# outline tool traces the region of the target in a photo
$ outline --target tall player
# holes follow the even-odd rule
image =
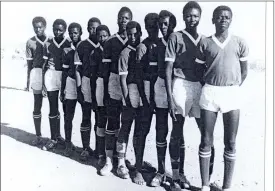
[[[154,98],[156,106],[155,111],[156,109],[156,142],[158,165],[158,172],[152,180],[150,185],[154,187],[158,187],[164,182],[166,178],[165,173],[165,160],[167,145],[167,140],[166,140],[168,132],[168,106],[167,95],[165,85],[165,52],[168,38],[173,31],[176,26],[176,19],[174,15],[170,12],[166,10],[162,10],[159,14],[159,27],[163,37],[159,39],[157,46],[158,56],[157,62],[158,70],[158,77],[155,84],[154,89]]]
[[[28,68],[28,78],[30,78],[30,85],[33,90],[34,98],[34,104],[33,117],[36,135],[36,139],[32,141],[32,144],[38,146],[42,144],[41,135],[41,119],[42,115],[41,112],[42,102],[43,98],[42,93],[43,86],[42,81],[42,69],[44,62],[43,56],[43,52],[44,42],[48,42],[48,38],[45,33],[46,24],[46,20],[42,17],[37,17],[33,18],[32,23],[34,31],[36,35],[28,40],[26,44],[26,56]],[[29,81],[28,79],[27,90],[29,87]]]
[[[200,129],[200,111],[199,100],[201,92],[201,79],[197,74],[196,70],[203,71],[202,67],[196,67],[195,60],[195,53],[198,48],[198,44],[201,40],[201,36],[197,31],[197,27],[199,23],[201,15],[201,8],[197,2],[191,1],[183,7],[183,17],[186,27],[185,29],[170,35],[165,55],[166,67],[166,88],[168,97],[168,101],[170,113],[173,120],[173,127],[170,139],[169,148],[173,173],[173,178],[174,182],[173,186],[175,190],[180,190],[180,185],[184,188],[190,187],[190,183],[186,178],[184,174],[185,144],[183,134],[183,127],[186,116],[195,117],[198,126]],[[172,73],[174,73],[174,78],[172,81]]]
[[[104,77],[105,84],[108,84],[108,88],[104,88],[104,101],[107,106],[108,123],[106,131],[105,141],[106,145],[106,162],[104,166],[100,171],[100,174],[104,176],[109,174],[113,167],[113,155],[115,160],[118,157],[114,155],[114,151],[116,154],[116,144],[118,133],[120,126],[120,117],[123,97],[121,88],[119,75],[118,68],[118,59],[121,52],[127,45],[128,37],[127,39],[126,27],[127,23],[132,20],[132,11],[127,7],[123,7],[118,11],[117,23],[119,28],[118,32],[110,37],[106,42],[104,46],[103,57],[104,68],[105,72]]]
[[[104,89],[108,87],[106,83],[104,87],[104,66],[102,62],[103,52],[103,48],[106,41],[109,38],[110,34],[109,28],[105,25],[101,25],[97,27],[96,31],[97,39],[100,44],[100,46],[95,49],[95,50],[91,52],[90,59],[91,70],[92,74],[91,78],[92,78],[91,82],[92,102],[96,107],[97,128],[96,129],[96,150],[99,158],[98,163],[101,168],[105,163],[106,154],[105,153],[105,133],[107,122],[106,111],[106,107],[104,104],[103,98],[104,94]]]
[[[60,134],[60,118],[58,98],[59,98],[59,90],[61,89],[62,67],[62,59],[63,49],[71,46],[71,42],[63,36],[66,31],[67,27],[66,22],[62,19],[56,19],[53,24],[53,28],[54,38],[48,42],[45,43],[43,52],[45,61],[43,73],[44,75],[44,80],[43,84],[44,84],[47,90],[50,111],[49,116],[50,127],[51,133],[51,140],[49,140],[43,148],[43,150],[49,150],[54,148],[59,143],[64,145],[64,140]]]
[[[63,102],[64,120],[65,141],[66,147],[63,154],[68,157],[71,156],[74,147],[71,141],[72,131],[72,126],[73,128],[72,122],[74,117],[77,100],[77,89],[76,78],[78,77],[75,71],[76,71],[74,61],[74,57],[76,48],[78,47],[81,42],[82,28],[79,23],[71,23],[68,28],[68,30],[69,36],[72,42],[71,47],[67,48],[64,48],[63,57],[63,62],[62,80],[60,98],[61,102]]]
[[[83,148],[83,150],[79,157],[83,161],[87,161],[89,155],[93,155],[94,151],[90,148],[91,122],[92,107],[91,82],[91,70],[90,63],[89,59],[91,52],[99,46],[96,35],[96,29],[101,23],[98,18],[93,17],[88,21],[88,25],[87,29],[89,33],[89,38],[81,42],[77,49],[75,56],[75,63],[77,66],[77,70],[81,77],[81,86],[79,86],[77,91],[78,95],[78,100],[81,105],[82,111],[82,121],[80,129]]]
[[[197,55],[196,62],[199,64],[205,64],[207,68],[204,77],[205,84],[203,88],[200,100],[202,125],[201,136],[201,143],[199,149],[200,166],[202,182],[202,191],[209,191],[209,167],[211,151],[211,146],[213,143],[213,132],[218,112],[223,113],[224,133],[224,174],[222,190],[227,191],[232,190],[231,185],[236,155],[235,143],[239,124],[240,112],[240,87],[246,78],[247,74],[247,58],[249,50],[244,40],[236,36],[232,35],[228,32],[233,16],[231,9],[227,6],[218,6],[213,13],[212,22],[215,26],[215,34],[207,38],[203,39],[200,43],[200,47]]]

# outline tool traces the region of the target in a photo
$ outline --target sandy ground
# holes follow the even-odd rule
[[[5,191],[22,190],[34,191],[51,190],[73,190],[92,191],[105,190],[119,191],[138,190],[166,190],[163,188],[151,188],[147,186],[139,186],[132,183],[131,180],[123,180],[113,175],[106,177],[98,176],[94,158],[87,164],[82,164],[77,158],[77,153],[71,158],[67,158],[61,155],[60,152],[53,153],[43,151],[35,147],[29,145],[34,136],[34,130],[32,118],[33,102],[33,96],[31,92],[26,92],[19,90],[25,87],[26,69],[22,61],[1,60],[1,153],[1,190]],[[265,123],[265,72],[260,72],[250,71],[247,79],[243,86],[243,103],[239,130],[237,138],[237,158],[233,183],[234,191],[259,191],[264,190],[264,145]],[[187,119],[184,132],[187,146],[185,172],[192,185],[199,188],[201,184],[200,179],[198,154],[198,148],[200,136],[194,119]],[[219,115],[216,125],[215,132],[215,139],[216,155],[214,169],[214,173],[211,181],[215,181],[222,186],[223,168],[223,128],[221,115]],[[155,119],[154,117],[150,133],[147,139],[146,148],[144,159],[157,167],[157,159],[155,143]],[[73,124],[73,143],[81,147],[80,134],[81,110],[77,104],[76,115]],[[42,133],[44,137],[49,137],[49,127],[48,116],[49,108],[47,99],[44,99],[42,113]],[[134,155],[131,143],[126,157],[134,164]],[[169,152],[167,151],[166,164],[167,172],[171,174],[171,167],[169,157]],[[94,135],[92,132],[91,143],[91,147],[94,148]],[[61,132],[64,136],[63,122],[61,119]],[[152,175],[147,175],[147,182]],[[171,119],[169,125],[171,131]],[[60,104],[60,110],[62,114],[61,105]]]

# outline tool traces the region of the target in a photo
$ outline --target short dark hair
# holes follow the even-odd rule
[[[183,14],[185,14],[187,10],[194,8],[194,9],[198,9],[201,15],[202,11],[202,10],[199,4],[195,1],[190,1],[184,6],[183,10]]]
[[[220,6],[219,6],[216,8],[215,9],[213,12],[213,18],[216,18],[218,13],[221,11],[229,11],[230,12],[232,17],[233,17],[233,14],[231,8],[227,6],[222,5]]]
[[[56,25],[63,25],[65,29],[67,29],[67,25],[65,21],[62,19],[56,19],[53,23],[53,27]]]
[[[110,32],[108,27],[105,25],[99,25],[96,29],[96,34],[97,34],[101,31],[106,31],[110,37]]]
[[[101,21],[96,17],[93,17],[89,19],[87,26],[91,26],[90,25],[95,22],[99,23],[99,25],[101,25]]]
[[[122,7],[119,11],[118,13],[118,17],[124,12],[125,12],[129,13],[131,18],[130,17],[131,21],[133,17],[132,10],[131,12],[130,8],[126,7]]]
[[[34,26],[34,24],[40,22],[45,26],[47,25],[45,18],[40,16],[36,16],[38,17],[34,17],[32,21],[32,25]]]
[[[69,31],[73,28],[78,28],[82,34],[82,28],[80,24],[75,22],[71,23],[68,27],[68,31]]]
[[[176,18],[173,13],[170,12],[166,10],[162,10],[159,14],[159,18],[162,18],[169,17],[169,23],[173,24],[172,25],[173,30],[176,26],[177,22]]]
[[[131,28],[136,28],[137,32],[141,33],[142,31],[141,32],[141,27],[139,23],[135,21],[129,21],[126,26],[126,30],[133,29]]]
[[[156,21],[157,23],[159,19],[159,15],[156,13],[149,13],[145,16],[144,23],[145,21],[145,26],[146,24],[150,18],[151,21],[152,20]]]

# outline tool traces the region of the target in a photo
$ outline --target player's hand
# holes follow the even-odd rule
[[[150,109],[153,113],[155,111],[156,105],[156,104],[154,100],[150,100]]]
[[[96,100],[92,99],[92,103],[91,106],[93,111],[95,112],[96,111],[98,107],[97,102]]]
[[[169,112],[171,117],[173,121],[177,121],[176,116],[176,106],[173,100],[168,100]]]
[[[82,105],[84,102],[84,96],[80,88],[79,89],[77,92],[77,101]]]
[[[125,100],[126,104],[127,107],[132,108],[131,102],[129,96],[130,95],[128,95]]]
[[[61,93],[59,98],[62,103],[65,101],[65,97],[64,93]]]
[[[29,88],[27,87],[23,90],[25,91],[29,91]]]
[[[47,97],[47,89],[45,85],[43,85],[42,89],[42,93],[43,97]]]
[[[109,101],[110,97],[108,93],[106,93],[103,98],[104,105],[105,107],[109,105]]]

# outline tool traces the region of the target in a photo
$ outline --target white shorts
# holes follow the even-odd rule
[[[45,74],[45,84],[47,91],[56,91],[61,89],[61,83],[62,75],[62,71],[57,71],[52,69],[48,69]]]
[[[110,95],[110,98],[117,100],[122,100],[123,98],[122,90],[121,88],[120,81],[120,77],[119,75],[114,73],[110,73],[108,87],[108,91]]]
[[[64,92],[65,96],[65,99],[69,99],[72,100],[77,99],[77,95],[76,80],[68,76],[66,80],[66,84]]]
[[[181,78],[175,77],[173,81],[173,93],[172,91],[174,101],[177,107],[177,114],[181,114],[185,117],[187,116],[191,117],[200,118],[200,108],[199,103],[201,92],[202,87],[200,83],[201,82],[192,82]]]
[[[89,78],[85,76],[83,76],[82,79],[81,86],[81,90],[83,94],[84,98],[84,100],[85,102],[92,103],[91,93],[90,78]]]
[[[33,68],[30,73],[30,86],[33,90],[34,91],[42,91],[42,69],[40,68]]]
[[[99,77],[98,76],[96,83],[96,95],[97,105],[100,106],[104,106],[103,98],[104,96],[104,82],[103,78]]]
[[[240,86],[214,86],[207,84],[206,83],[202,89],[202,92],[199,104],[202,109],[211,111],[216,112],[220,111],[221,113],[225,113],[234,110],[240,109],[240,103],[241,95]]]
[[[137,84],[133,83],[129,84],[128,85],[128,89],[130,101],[133,108],[138,108],[138,107],[143,105],[142,102],[138,89]],[[150,82],[148,81],[144,81],[144,89],[147,100],[149,103],[150,93]]]
[[[166,91],[165,80],[159,77],[158,77],[156,82],[154,86],[154,98],[156,105],[157,108],[168,108],[167,92]]]

